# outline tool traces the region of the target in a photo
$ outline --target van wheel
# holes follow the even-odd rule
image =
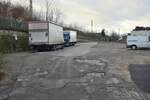
[[[135,45],[131,46],[132,51],[133,50],[136,50],[138,48],[136,47],[138,46]]]

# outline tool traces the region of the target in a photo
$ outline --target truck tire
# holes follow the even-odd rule
[[[64,49],[64,45],[62,44],[60,49]]]
[[[52,50],[55,51],[57,50],[57,45],[53,45]]]
[[[35,46],[30,46],[31,52],[34,53],[38,52],[38,51]]]
[[[131,48],[132,50],[136,50],[137,48],[137,46],[136,45],[132,45]]]

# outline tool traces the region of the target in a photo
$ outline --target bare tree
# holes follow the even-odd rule
[[[55,15],[55,22],[57,23],[62,19],[60,18],[64,15],[63,14],[60,10],[61,9],[56,8],[54,13]]]
[[[112,32],[110,38],[111,41],[117,41],[120,37],[120,35],[115,32]]]
[[[40,21],[45,20],[44,16],[45,18],[43,11],[42,10],[38,12],[37,11],[35,15],[40,19],[38,20],[42,20]],[[44,19],[43,20],[43,18],[44,18]]]
[[[25,17],[25,9],[21,6],[15,6],[17,7],[13,7],[11,10],[11,14],[13,18],[18,19],[19,17],[23,17],[21,18]]]
[[[61,18],[62,18],[63,14],[60,10],[61,9],[59,9],[55,7],[54,8],[54,4],[55,0],[50,0],[52,1],[46,0],[45,0],[46,6],[46,21],[49,21],[57,23],[60,22]]]
[[[12,6],[10,2],[8,1],[3,1],[1,2],[0,3],[0,16],[7,17],[5,16],[9,16],[9,10],[10,10]]]
[[[54,16],[53,12],[52,5],[54,1],[55,0],[48,1],[50,0],[45,0],[46,8],[46,21],[52,21],[53,19],[53,14]]]
[[[49,9],[49,1],[47,0],[45,0],[46,8],[46,21],[48,21],[48,17]]]
[[[53,9],[51,9],[48,15],[48,20],[52,22],[54,21],[54,13]]]

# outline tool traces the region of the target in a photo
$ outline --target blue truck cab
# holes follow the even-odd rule
[[[68,32],[63,32],[64,36],[64,46],[67,46],[65,47],[70,46],[70,33]]]

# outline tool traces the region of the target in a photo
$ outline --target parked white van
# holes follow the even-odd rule
[[[127,48],[135,49],[140,48],[150,48],[150,36],[140,36],[132,35],[128,35],[127,38]]]

